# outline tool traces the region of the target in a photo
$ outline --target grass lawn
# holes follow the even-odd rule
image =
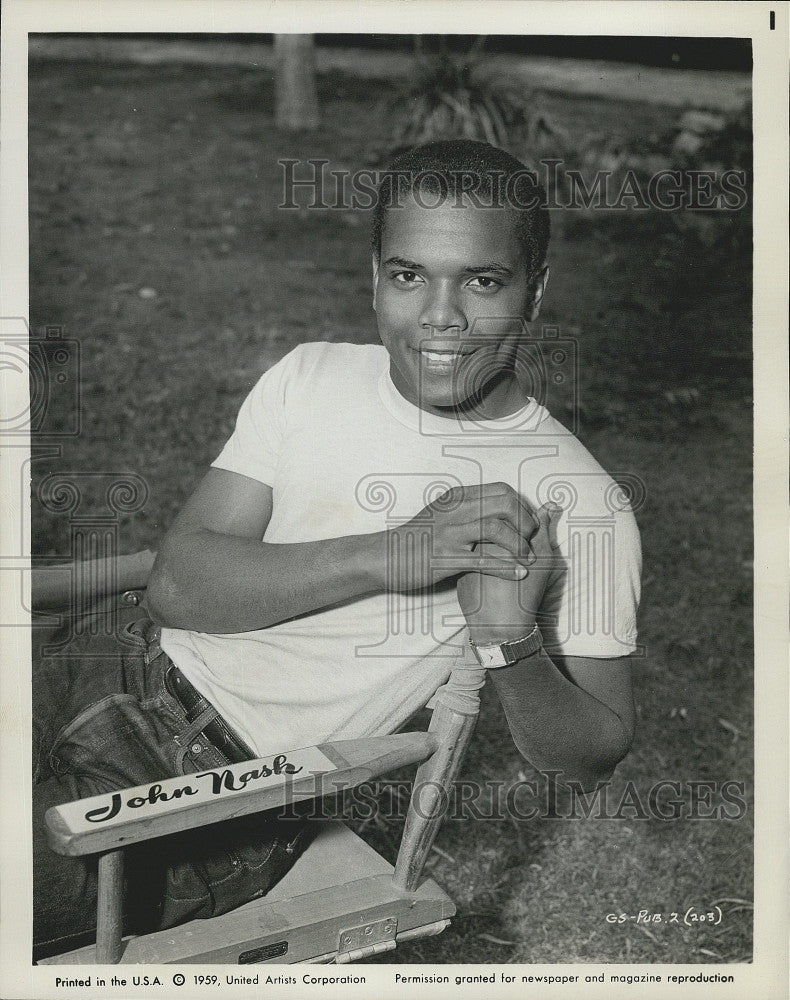
[[[459,914],[445,934],[398,949],[400,962],[731,962],[751,959],[752,617],[750,265],[733,247],[733,219],[720,212],[707,229],[656,212],[553,212],[552,278],[542,319],[579,342],[581,437],[608,470],[642,478],[646,498],[639,512],[645,567],[640,633],[647,655],[634,663],[640,726],[633,752],[621,765],[608,796],[615,805],[633,787],[644,805],[655,782],[676,781],[687,808],[697,782],[743,781],[748,809],[740,819],[659,819],[624,806],[618,819],[447,820],[430,868],[457,902]],[[70,555],[69,518],[45,509],[34,494],[47,472],[133,472],[145,478],[150,494],[143,510],[118,521],[121,551],[153,548],[230,433],[238,406],[260,373],[303,340],[376,341],[365,213],[281,211],[279,158],[324,157],[335,167],[357,168],[388,133],[375,108],[385,84],[331,73],[321,77],[322,128],[308,138],[278,133],[272,123],[273,83],[269,71],[217,66],[143,65],[32,61],[30,87],[30,202],[31,326],[59,325],[81,345],[82,432],[63,442],[62,454],[33,461],[33,553],[41,557]],[[660,106],[551,94],[549,112],[580,145],[589,120],[627,142],[665,130],[670,119]],[[514,750],[495,696],[489,689],[462,776],[507,784],[536,777]],[[365,827],[382,851],[392,852],[399,826],[381,823]],[[636,914],[643,910],[665,915],[662,923],[607,923],[607,913]],[[714,924],[682,922],[690,907],[702,913],[718,901],[723,918]],[[104,486],[86,485],[83,510],[101,512]],[[716,791],[706,812],[723,804]]]

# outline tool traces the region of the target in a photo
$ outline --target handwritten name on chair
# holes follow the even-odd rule
[[[436,750],[439,742],[431,732],[410,732],[329,742],[258,759],[126,789],[112,790],[94,797],[51,807],[45,815],[48,841],[53,850],[71,856],[115,850],[137,842],[239,817],[338,792],[403,766],[428,759]]]
[[[89,810],[85,814],[85,819],[89,822],[96,823],[110,820],[119,814],[124,805],[130,809],[137,809],[149,806],[157,806],[179,798],[185,795],[198,795],[203,791],[213,795],[242,790],[251,782],[257,782],[267,778],[300,773],[304,770],[304,765],[297,766],[288,760],[285,754],[276,755],[271,764],[263,763],[258,767],[239,773],[239,767],[235,771],[229,767],[221,771],[209,771],[190,775],[198,785],[187,784],[164,790],[161,783],[152,784],[143,795],[136,794],[129,797],[124,802],[120,793],[116,792],[112,793],[110,802]],[[211,779],[204,783],[202,779]]]
[[[241,803],[256,798],[259,809],[278,807],[298,798],[319,794],[322,779],[338,770],[337,765],[316,746],[267,757],[112,792],[61,805],[49,810],[47,818],[48,831],[53,848],[64,853],[83,853],[78,842],[94,840],[91,831],[117,829],[121,840],[147,839],[152,833],[140,828],[134,835],[126,826],[130,823],[147,827],[162,822],[161,833],[174,831],[183,825],[178,816],[186,810],[195,818],[183,822],[184,827],[227,818],[240,810],[232,803],[238,801],[242,813],[250,810]],[[229,808],[218,814],[214,806],[227,799]]]

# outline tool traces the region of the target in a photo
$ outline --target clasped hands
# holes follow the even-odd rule
[[[402,592],[427,587],[457,575],[458,600],[469,626],[471,639],[480,645],[520,638],[531,630],[557,559],[551,540],[551,528],[562,508],[550,502],[535,510],[509,485],[500,482],[476,486],[452,488],[439,496],[409,521],[388,531],[388,589]]]

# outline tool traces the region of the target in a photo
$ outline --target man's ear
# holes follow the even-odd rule
[[[532,294],[531,301],[527,310],[527,319],[531,322],[537,319],[539,314],[543,297],[549,276],[549,268],[546,264],[537,274],[532,283]]]
[[[376,310],[376,301],[378,281],[379,271],[379,262],[374,254],[372,258],[373,282],[373,299],[372,306],[375,313]]]

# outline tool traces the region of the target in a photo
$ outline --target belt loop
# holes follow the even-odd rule
[[[146,634],[147,643],[145,653],[145,661],[146,665],[150,665],[155,659],[163,653],[160,643],[161,637],[161,627],[155,624]]]
[[[175,737],[175,742],[186,750],[197,735],[201,733],[206,725],[218,717],[219,713],[212,707],[208,707],[196,717],[183,733]]]
[[[225,721],[220,713],[191,683],[181,672],[175,664],[162,653],[166,661],[163,678],[165,688],[184,711],[188,727],[176,742],[189,741],[199,732],[224,762],[238,762],[254,759],[254,753]]]

